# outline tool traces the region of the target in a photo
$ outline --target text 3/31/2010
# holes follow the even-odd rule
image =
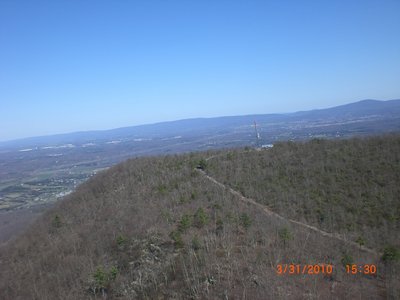
[[[328,275],[332,274],[334,270],[334,266],[330,264],[303,264],[305,265],[297,264],[278,264],[275,269],[275,270],[278,275],[282,275],[286,274],[291,275],[297,275],[302,274],[313,275],[324,274]],[[355,275],[356,274],[372,275],[376,275],[377,271],[377,267],[373,264],[357,265],[351,264],[353,265],[346,265],[345,270],[347,274]]]

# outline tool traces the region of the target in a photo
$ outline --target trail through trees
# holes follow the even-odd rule
[[[195,169],[199,172],[206,178],[210,181],[217,185],[226,190],[230,193],[234,195],[239,199],[244,202],[249,203],[257,207],[266,215],[275,217],[279,219],[284,220],[297,225],[312,231],[317,232],[323,236],[335,239],[357,248],[363,251],[371,253],[371,254],[379,256],[380,254],[374,250],[358,244],[356,242],[350,241],[338,234],[332,233],[327,232],[317,228],[318,227],[313,226],[291,219],[286,218],[269,209],[268,207],[257,202],[253,199],[245,197],[239,192],[224,184],[207,174],[204,170],[200,169]],[[205,160],[208,161],[216,156],[212,156],[208,158]]]

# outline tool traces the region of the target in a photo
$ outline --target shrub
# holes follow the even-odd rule
[[[183,215],[179,223],[178,228],[180,232],[184,232],[185,231],[192,225],[192,220],[190,215],[184,214],[186,215]]]
[[[201,249],[201,244],[199,239],[197,235],[195,235],[192,239],[192,249],[196,251],[200,249]]]
[[[252,222],[250,216],[245,213],[244,213],[240,215],[239,220],[241,226],[243,226],[246,230],[251,226]]]
[[[99,292],[100,292],[104,295],[111,283],[113,281],[117,278],[118,271],[117,267],[113,266],[108,272],[101,266],[99,266],[93,274],[93,284],[90,289],[95,295]]]
[[[200,228],[207,224],[208,220],[208,216],[205,212],[203,208],[199,208],[194,215],[194,223],[196,227]]]
[[[110,270],[109,275],[109,279],[111,280],[115,280],[118,273],[118,271],[117,267],[113,266]]]
[[[286,246],[286,244],[291,238],[292,240],[292,235],[290,231],[287,227],[285,227],[281,229],[278,234],[279,234],[280,239],[282,240],[284,245]]]
[[[198,168],[202,169],[202,170],[206,169],[207,166],[207,162],[203,159],[201,159],[198,164]]]
[[[118,235],[116,239],[117,247],[120,249],[122,249],[125,245],[127,241],[127,240],[124,236],[120,234],[121,235]]]
[[[350,255],[346,253],[345,253],[342,255],[341,262],[344,267],[346,267],[346,265],[351,265],[355,262],[354,261],[351,255]]]
[[[114,266],[110,268],[111,269],[107,272],[102,266],[98,266],[96,270],[93,274],[92,285],[89,289],[96,295],[97,293],[101,293],[104,295],[111,283],[113,281],[117,278],[118,272],[118,268]]]
[[[93,276],[95,283],[95,289],[98,290],[102,291],[103,290],[106,288],[107,278],[107,274],[105,270],[104,270],[102,266],[98,267],[93,275]]]
[[[360,247],[365,245],[365,239],[361,236],[359,236],[356,241],[360,246]]]
[[[399,261],[400,259],[400,253],[399,249],[398,249],[393,246],[390,245],[386,247],[385,248],[383,252],[382,259],[384,262]]]
[[[216,233],[217,235],[222,233],[223,229],[223,220],[220,218],[218,218],[216,222]]]
[[[53,220],[53,222],[52,222],[54,227],[58,228],[62,227],[60,226],[62,225],[60,216],[57,214],[56,214]]]
[[[175,230],[171,232],[169,236],[174,242],[174,244],[177,249],[182,248],[184,248],[184,243],[181,234],[181,232]]]

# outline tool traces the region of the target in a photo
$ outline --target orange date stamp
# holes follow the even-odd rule
[[[305,265],[297,264],[278,264],[275,269],[276,273],[279,275],[286,275],[284,274],[293,275],[299,275],[303,274],[312,275],[324,274],[329,275],[333,273],[333,269],[334,269],[333,265],[329,264],[303,264]]]
[[[346,273],[349,274],[354,275],[359,274],[376,276],[377,274],[377,266],[374,264],[364,264],[362,265],[353,264],[349,265],[346,265]]]
[[[278,275],[316,275],[320,274],[327,275],[331,275],[334,271],[334,266],[331,264],[281,264],[277,264],[275,270]],[[360,265],[352,264],[345,266],[345,273],[349,275],[355,275],[359,274],[366,275],[377,276],[377,266],[374,264],[368,264]]]

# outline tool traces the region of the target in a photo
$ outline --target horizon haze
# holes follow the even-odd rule
[[[265,122],[265,118],[274,116],[280,118],[281,123],[286,116],[291,116],[318,113],[312,117],[315,119],[319,112],[325,111],[328,114],[323,116],[332,118],[331,111],[340,109],[341,113],[345,112],[353,119],[355,111],[362,112],[360,111],[369,112],[363,118],[372,113],[371,117],[378,117],[373,115],[381,109],[381,113],[387,114],[392,109],[392,114],[396,114],[398,105],[395,103],[400,101],[400,99],[383,100],[369,99],[362,100],[328,108],[317,108],[306,111],[303,110],[294,112],[276,113],[272,113],[266,114],[258,113],[242,115],[228,116],[224,115],[220,116],[210,117],[185,118],[183,119],[163,121],[151,123],[141,124],[115,128],[84,130],[38,136],[33,136],[9,140],[0,140],[0,146],[26,141],[31,141],[33,146],[35,140],[38,140],[57,137],[65,137],[79,135],[88,136],[92,133],[96,133],[96,138],[110,138],[109,134],[113,132],[123,132],[127,135],[130,130],[132,135],[136,129],[142,128],[157,128],[165,134],[170,130],[171,124],[173,129],[169,132],[170,134],[184,131],[183,129],[176,131],[179,127],[192,126],[192,122],[196,122],[196,127],[201,126],[210,129],[207,121],[215,120],[214,125],[221,119],[249,119],[246,121],[257,122],[257,117],[262,119],[258,121]],[[340,119],[347,119],[343,114],[335,116]],[[349,108],[348,112],[345,108]],[[290,123],[290,119],[286,119]],[[223,126],[222,122],[219,126]],[[385,104],[388,107],[384,108]],[[154,129],[152,133],[154,135]],[[181,124],[188,123],[185,125]]]

